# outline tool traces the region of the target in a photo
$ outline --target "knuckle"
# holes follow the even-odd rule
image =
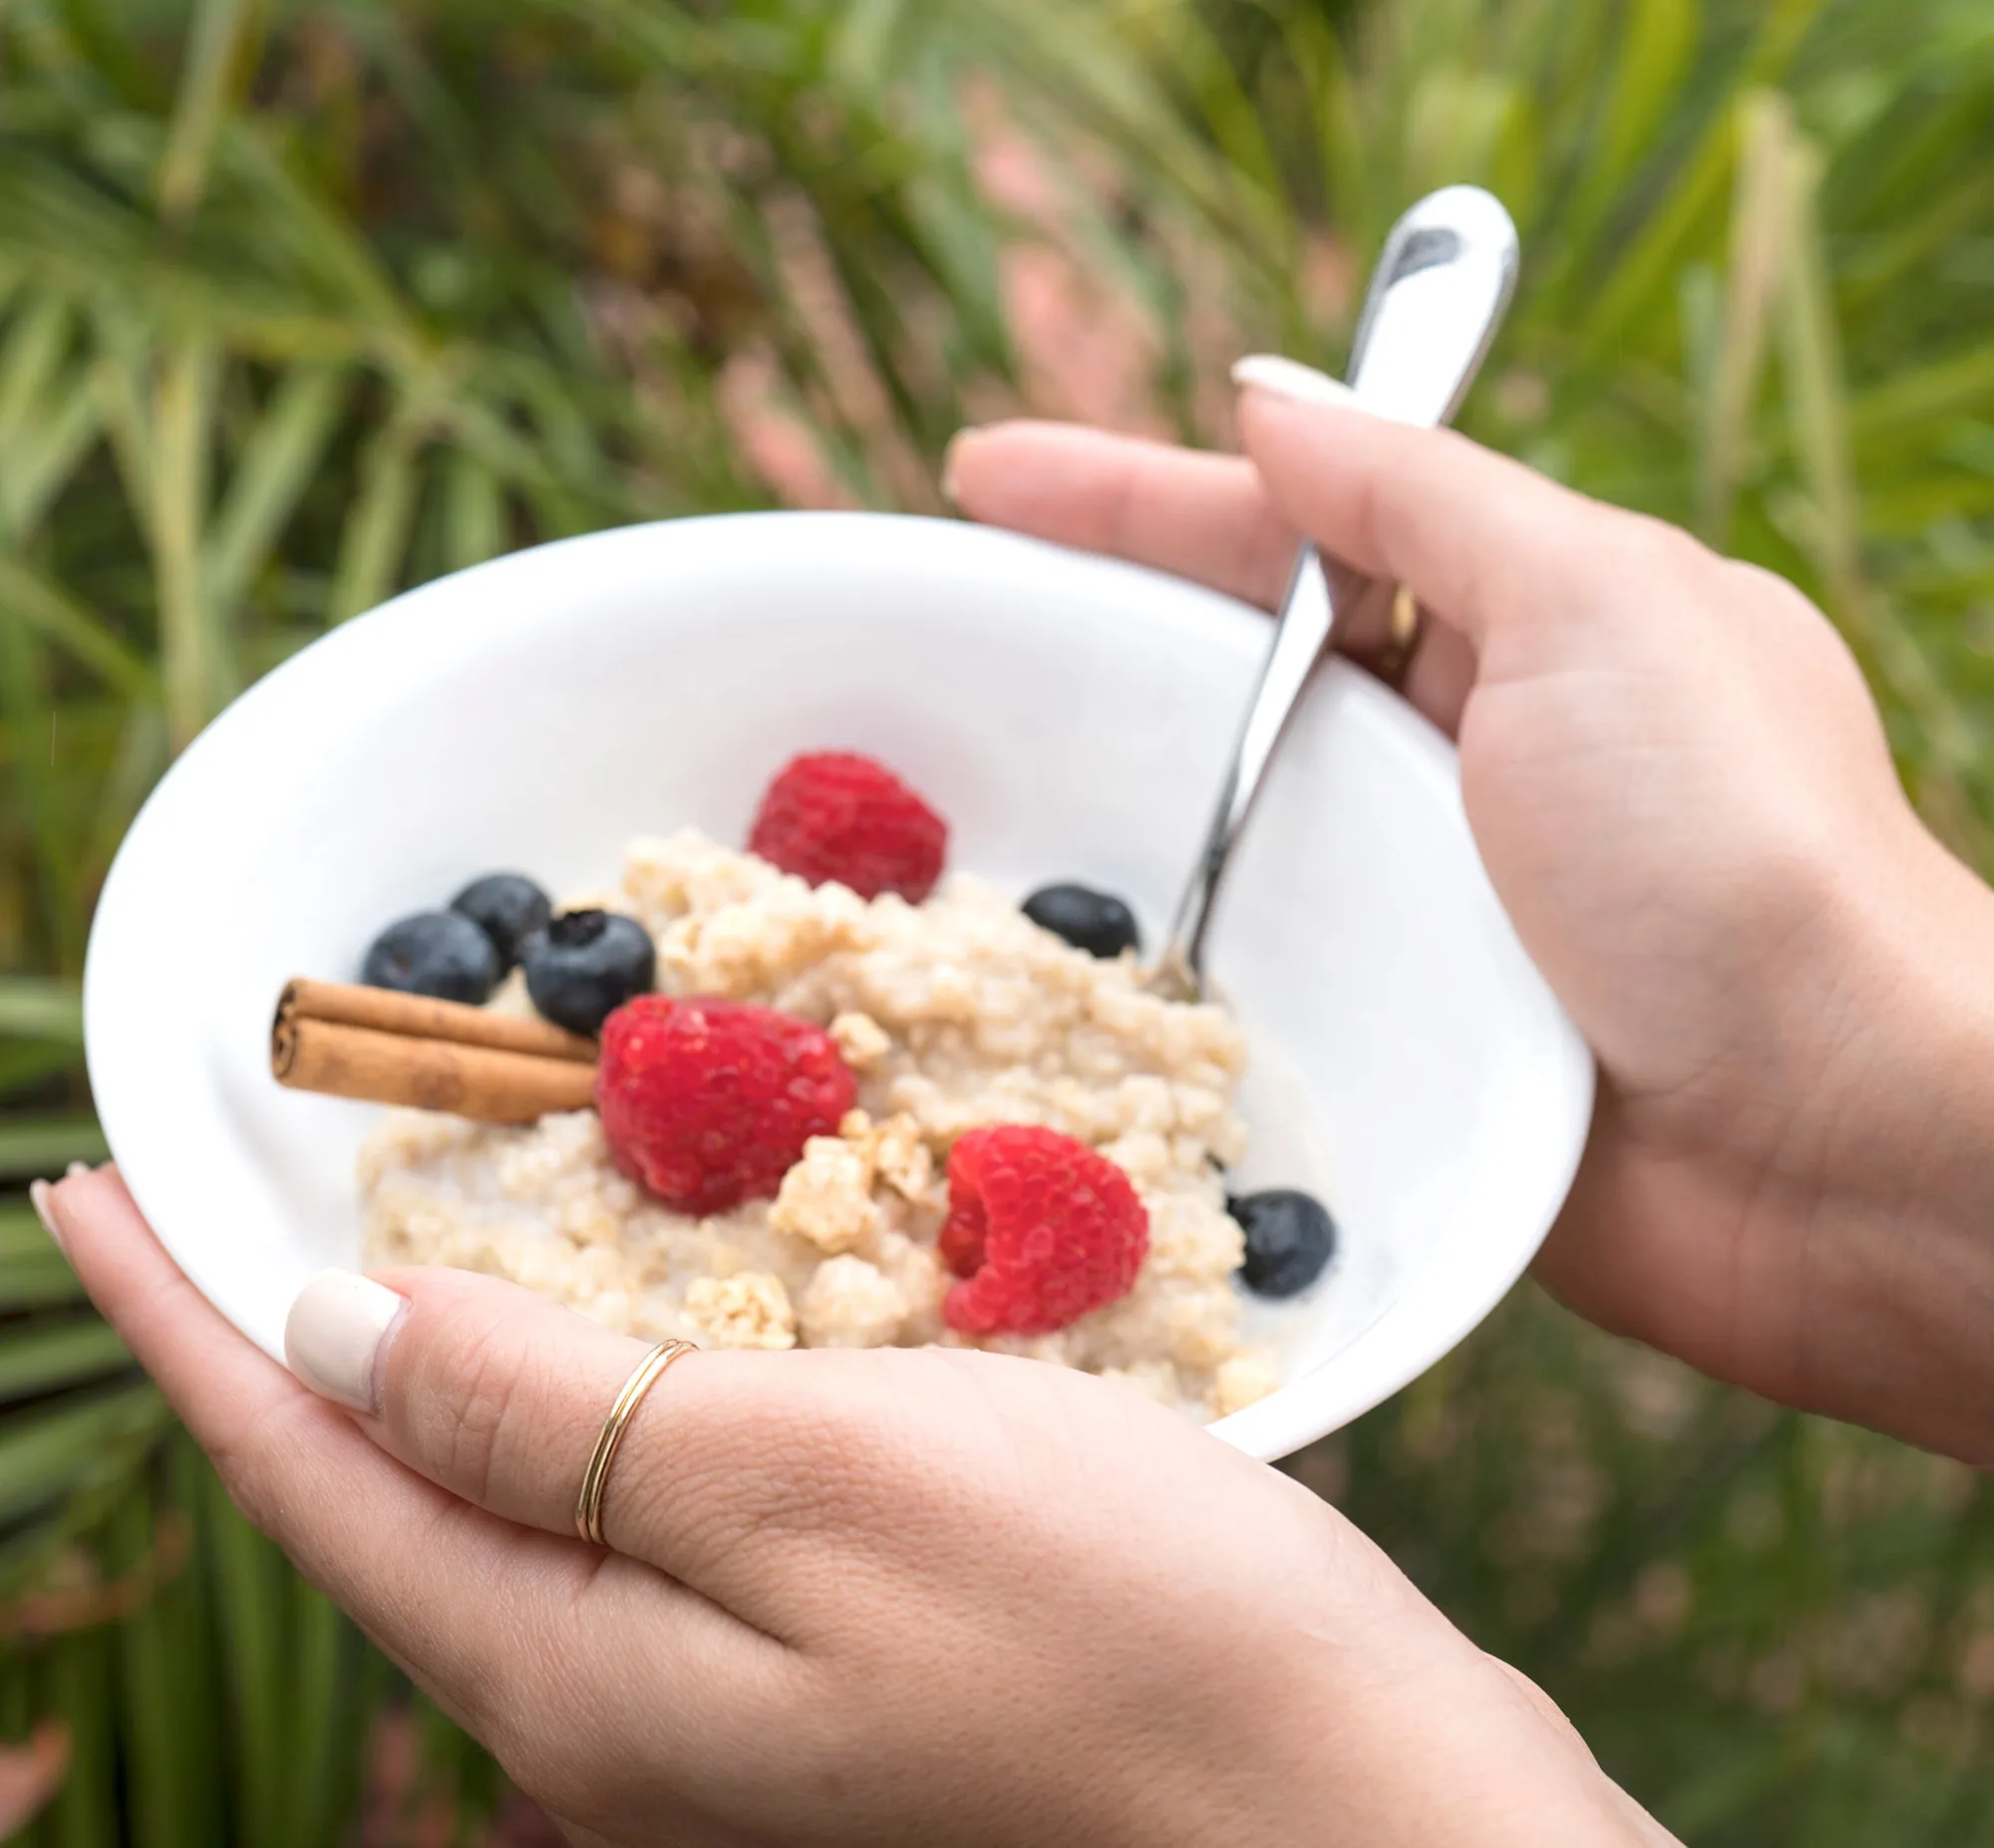
[[[473,1502],[483,1503],[491,1492],[497,1458],[510,1422],[519,1387],[520,1354],[503,1318],[481,1323],[457,1335],[440,1361],[417,1386],[421,1401],[416,1414],[418,1444],[426,1461],[446,1485]]]
[[[705,1421],[672,1436],[672,1469],[656,1474],[629,1465],[620,1492],[649,1519],[669,1522],[672,1502],[684,1497],[702,1507],[702,1540],[726,1551],[753,1537],[757,1544],[854,1534],[874,1526],[881,1484],[905,1473],[904,1412],[868,1354],[824,1351],[795,1359],[817,1366],[818,1382],[799,1379],[801,1367],[746,1374],[728,1389],[726,1420],[708,1425]]]
[[[302,1451],[295,1428],[300,1402],[280,1398],[262,1406],[246,1418],[207,1437],[204,1448],[231,1502],[250,1525],[279,1543],[283,1543],[286,1510],[292,1498],[284,1490],[288,1465]]]
[[[1621,540],[1627,562],[1666,581],[1679,581],[1687,577],[1703,575],[1724,562],[1702,542],[1680,527],[1646,513],[1615,509],[1622,524]]]
[[[1794,583],[1774,570],[1754,562],[1740,559],[1723,561],[1731,583],[1768,616],[1789,623],[1798,622],[1812,628],[1832,629],[1827,618],[1811,598]]]

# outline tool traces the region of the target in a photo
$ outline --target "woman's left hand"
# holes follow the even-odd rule
[[[1320,1840],[1446,1847],[1657,1843],[1669,1839],[1610,1784],[1548,1700],[1457,1634],[1362,1535],[1309,1493],[1124,1387],[1044,1364],[953,1350],[692,1354],[667,1370],[635,1413],[607,1484],[607,1552],[581,1542],[572,1525],[577,1482],[606,1412],[645,1347],[499,1281],[442,1270],[319,1279],[292,1312],[291,1353],[331,1403],[248,1344],[197,1294],[155,1240],[115,1173],[104,1170],[40,1193],[40,1204],[95,1300],[166,1391],[243,1509],[579,1841],[622,1843],[1170,1844]]]

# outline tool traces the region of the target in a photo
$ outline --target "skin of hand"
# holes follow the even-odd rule
[[[952,448],[946,485],[968,516],[1160,567],[1269,607],[1279,602],[1300,533],[1353,573],[1410,586],[1429,618],[1403,684],[1412,703],[1458,740],[1467,810],[1489,871],[1526,946],[1597,1055],[1601,1078],[1593,1130],[1573,1194],[1537,1266],[1552,1291],[1589,1318],[1785,1403],[1855,1419],[1984,1466],[1994,1455],[1994,896],[1923,829],[1905,799],[1859,670],[1827,619],[1789,583],[1711,552],[1673,527],[1589,500],[1450,432],[1414,430],[1366,416],[1331,382],[1287,362],[1243,365],[1242,457],[1209,456],[1068,427],[1021,423],[964,433]],[[1361,660],[1378,652],[1390,598],[1353,591],[1343,645]]]
[[[1386,1848],[1653,1848],[1672,1839],[1606,1779],[1547,1698],[1468,1643],[1334,1509],[1131,1390],[1064,1369],[979,1352],[693,1353],[668,1368],[634,1415],[608,1481],[605,1552],[575,1538],[573,1500],[597,1428],[644,1347],[501,1281],[438,1269],[316,1279],[292,1310],[292,1363],[351,1410],[320,1396],[237,1335],[176,1270],[109,1169],[37,1190],[37,1204],[92,1295],[209,1453],[238,1504],[582,1844],[909,1844],[942,1848],[1360,1842]]]

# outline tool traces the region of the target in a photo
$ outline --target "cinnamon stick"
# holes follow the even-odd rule
[[[286,987],[271,1030],[271,1070],[278,1082],[290,1088],[451,1113],[481,1121],[523,1124],[548,1113],[586,1108],[594,1099],[594,1044],[546,1024],[491,1015],[481,1009],[397,993],[299,980]]]
[[[299,978],[287,983],[278,1005],[277,1020],[317,1020],[415,1038],[535,1055],[593,1065],[598,1055],[595,1041],[565,1032],[547,1022],[500,1015],[480,1007],[368,986],[338,984]]]

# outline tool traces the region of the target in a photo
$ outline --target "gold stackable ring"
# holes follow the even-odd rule
[[[694,1343],[669,1338],[656,1345],[635,1368],[623,1386],[603,1423],[583,1476],[575,1508],[575,1527],[582,1541],[595,1546],[606,1546],[602,1528],[602,1506],[609,1471],[626,1428],[647,1391],[674,1362],[697,1349]]]
[[[1424,612],[1410,587],[1402,583],[1397,586],[1393,601],[1388,641],[1378,660],[1376,670],[1381,679],[1396,687],[1402,683],[1420,640],[1424,621]]]

